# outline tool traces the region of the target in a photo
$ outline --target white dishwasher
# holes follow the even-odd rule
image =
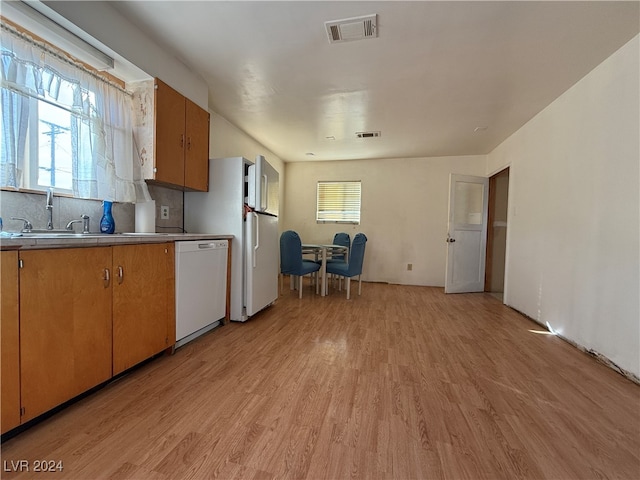
[[[218,326],[225,315],[226,305],[226,288],[228,240],[203,240],[199,241],[179,241],[175,243],[176,317],[176,347],[181,346],[197,337]]]

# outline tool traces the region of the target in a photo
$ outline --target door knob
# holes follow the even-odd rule
[[[449,243],[454,243],[456,240],[454,238],[448,237],[446,241]]]

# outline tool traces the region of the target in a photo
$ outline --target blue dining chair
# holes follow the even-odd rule
[[[350,250],[347,262],[339,263],[341,262],[327,263],[326,267],[327,273],[338,275],[346,278],[347,299],[350,299],[350,281],[352,277],[358,276],[359,285],[358,294],[359,296],[361,293],[361,276],[367,238],[363,233],[357,233],[354,238]]]
[[[339,232],[334,235],[333,242],[334,245],[338,245],[350,248],[351,244],[351,239],[349,234],[344,232]],[[336,254],[331,256],[333,257],[327,259],[327,264],[337,262],[341,263],[345,263],[346,259],[344,254]]]
[[[309,274],[320,271],[321,265],[311,260],[303,259],[302,252],[302,244],[299,236],[296,231],[289,230],[282,233],[280,240],[280,257],[281,275],[298,276],[298,282],[299,298],[302,298],[302,290],[303,276]]]
[[[333,244],[342,246],[350,248],[351,244],[351,240],[348,233],[341,232],[334,235]],[[337,254],[328,259],[327,258],[327,263],[340,262],[345,262],[345,256],[342,254]]]

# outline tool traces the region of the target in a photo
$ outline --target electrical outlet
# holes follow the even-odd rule
[[[408,263],[407,265],[407,269],[408,271],[412,271],[412,263]]]
[[[169,219],[169,206],[164,206],[164,205],[160,207],[160,218],[165,220]]]

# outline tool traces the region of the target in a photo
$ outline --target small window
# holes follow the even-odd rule
[[[59,107],[51,102],[29,98],[29,111],[34,114],[30,116],[27,131],[27,142],[28,162],[25,166],[25,171],[30,173],[25,177],[23,186],[33,190],[44,190],[49,187],[55,187],[57,193],[63,193],[72,194],[73,154],[78,151],[78,136],[72,134],[72,124],[76,119],[67,109]]]
[[[0,66],[2,81],[0,92],[0,186],[14,189],[43,190],[54,186],[56,193],[64,193],[79,198],[109,199],[121,202],[135,202],[132,95],[124,89],[124,83],[111,75],[104,76],[93,68],[84,65],[59,48],[40,40],[33,34],[3,19],[0,31]]]
[[[317,187],[317,206],[316,221],[319,223],[343,223],[360,224],[361,196],[361,181],[333,181],[331,182],[318,182]]]

